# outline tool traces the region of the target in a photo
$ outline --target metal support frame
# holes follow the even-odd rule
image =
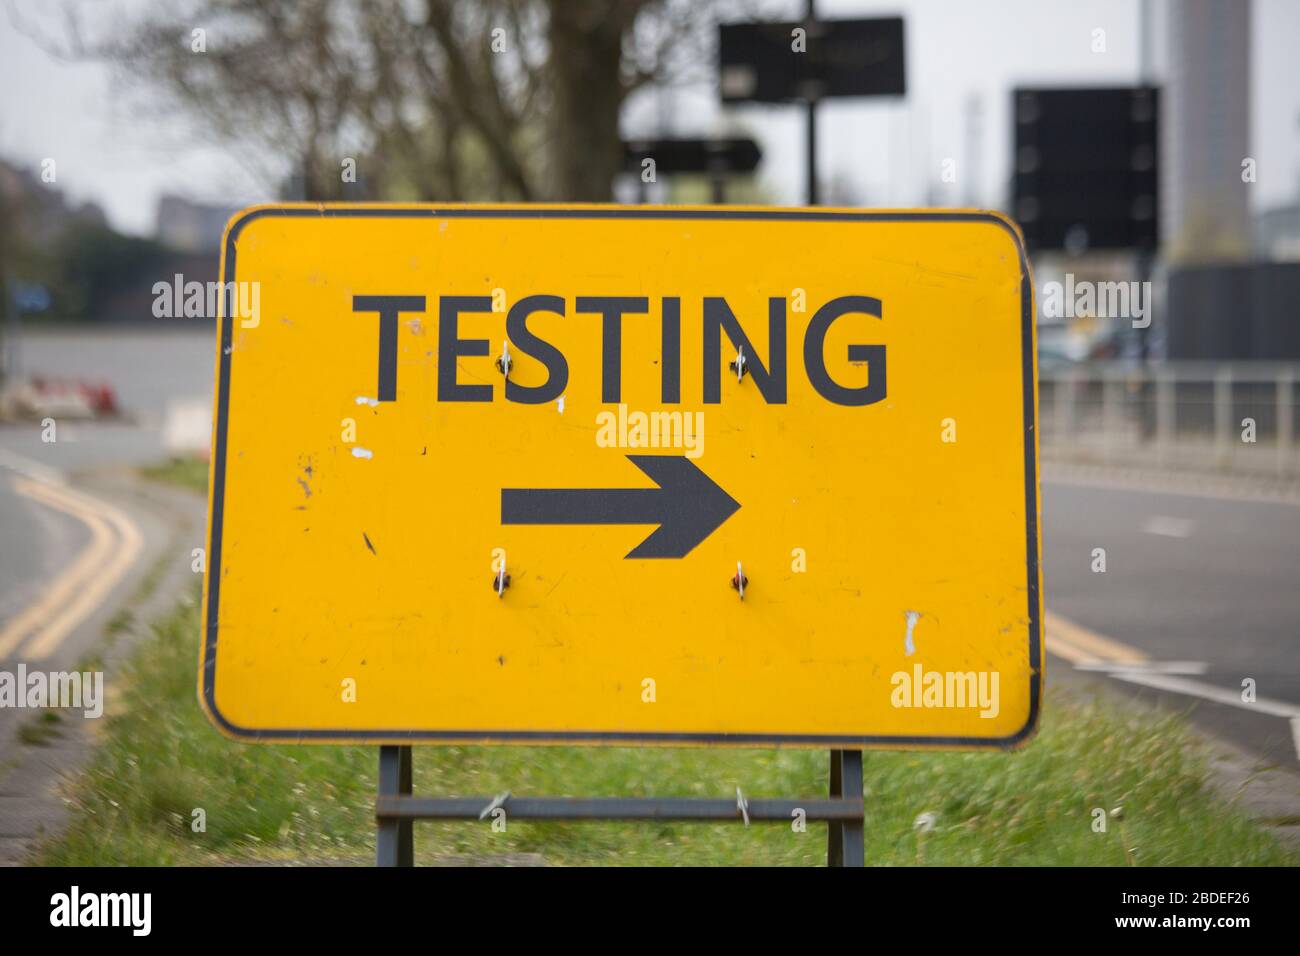
[[[813,206],[819,205],[820,199],[817,178],[817,109],[818,103],[815,98],[811,98],[805,103],[806,115],[806,139],[805,143],[806,183],[806,192],[807,200],[806,205]]]
[[[1229,464],[1233,453],[1233,425],[1232,421],[1233,371],[1231,365],[1225,365],[1215,374],[1213,383],[1214,435],[1215,452],[1218,463],[1225,466]]]
[[[818,103],[816,95],[808,95],[805,104],[806,115],[805,144],[806,180],[806,206],[818,206],[820,201],[817,177],[817,109]],[[805,0],[804,21],[810,32],[816,20],[815,0]]]
[[[663,820],[704,822],[755,821],[790,823],[801,810],[806,820],[828,822],[828,866],[864,866],[864,805],[861,750],[831,751],[830,797],[814,799],[746,799],[742,812],[739,799],[651,798],[454,797],[446,798],[412,797],[412,748],[408,746],[384,746],[380,747],[379,788],[376,804],[378,866],[413,866],[413,821],[426,819],[479,820],[487,807],[500,806],[512,820],[612,821]]]
[[[1294,415],[1293,411],[1294,371],[1289,369],[1280,374],[1276,383],[1276,427],[1277,449],[1277,471],[1279,475],[1287,475],[1290,469],[1291,452],[1294,439]]]
[[[828,830],[828,867],[863,867],[865,863],[864,832],[863,814],[853,819],[830,822]],[[864,804],[863,785],[862,750],[832,750],[830,754],[830,797]]]
[[[1177,386],[1176,373],[1171,370],[1156,371],[1156,438],[1159,460],[1167,466],[1173,460],[1177,430],[1176,411],[1176,393]]]
[[[382,867],[413,866],[413,818],[380,813],[378,807],[386,800],[411,800],[413,758],[411,745],[385,745],[380,747],[377,810],[377,865]]]

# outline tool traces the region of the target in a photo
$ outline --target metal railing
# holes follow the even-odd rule
[[[1300,476],[1300,461],[1296,455],[1297,380],[1300,376],[1300,363],[1244,362],[1162,362],[1143,366],[1130,362],[1100,362],[1040,371],[1040,440],[1043,457],[1049,460],[1133,464],[1290,477]]]

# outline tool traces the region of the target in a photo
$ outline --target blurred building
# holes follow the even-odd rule
[[[1171,270],[1168,285],[1169,321],[1167,329],[1166,356],[1171,359],[1285,361],[1300,361],[1300,326],[1295,317],[1295,303],[1300,300],[1300,262],[1238,262]]]
[[[43,182],[38,172],[26,169],[0,159],[0,209],[4,209],[4,215],[0,217],[0,229],[20,231],[23,244],[36,249],[49,249],[72,223],[105,227],[108,223],[101,207],[89,202],[74,204],[68,202],[61,191],[54,185]]]
[[[155,236],[159,242],[173,250],[186,253],[213,253],[218,252],[225,225],[241,207],[198,203],[179,196],[165,195],[159,199],[156,216]]]
[[[1300,262],[1300,180],[1298,180],[1296,195],[1292,202],[1262,211],[1255,218],[1254,227],[1255,250],[1258,258],[1277,261]]]
[[[1243,161],[1250,158],[1251,42],[1252,3],[1248,0],[1228,3],[1221,0],[1181,0],[1168,6],[1168,70],[1162,102],[1162,232],[1168,261],[1181,263],[1244,260],[1251,254],[1251,239],[1248,186],[1243,180]]]

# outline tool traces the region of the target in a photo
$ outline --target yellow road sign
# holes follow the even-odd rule
[[[238,738],[289,741],[779,744],[824,747],[994,747],[1022,742],[1036,725],[1042,662],[1032,293],[1019,233],[995,213],[714,208],[287,205],[249,209],[233,220],[225,237],[201,698],[215,725]]]

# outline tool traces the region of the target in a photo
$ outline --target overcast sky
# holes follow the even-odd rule
[[[868,205],[910,205],[923,202],[944,158],[956,159],[960,181],[937,196],[944,203],[1000,204],[1008,174],[1010,89],[1021,84],[1132,84],[1138,77],[1138,4],[1129,0],[891,0],[819,0],[818,13],[826,17],[901,14],[905,18],[908,94],[904,99],[840,101],[823,106],[820,125],[821,179],[837,182],[852,201]],[[152,233],[157,197],[166,192],[231,204],[266,200],[268,189],[249,182],[233,152],[188,131],[167,130],[132,113],[105,65],[60,62],[14,28],[7,14],[0,14],[0,157],[34,167],[46,156],[57,159],[58,186],[75,200],[92,200],[104,206],[115,226],[134,233]],[[1249,154],[1258,161],[1258,180],[1252,192],[1256,210],[1292,200],[1300,184],[1300,57],[1294,47],[1300,35],[1300,1],[1254,0],[1252,31],[1252,140]],[[719,108],[712,82],[694,87],[639,96],[626,109],[624,123],[628,135],[699,135],[742,126],[756,136],[765,152],[760,178],[774,201],[797,205],[803,198],[803,115],[796,106]],[[51,0],[5,0],[39,25],[52,30]],[[981,107],[982,129],[973,152],[968,147],[967,109],[974,99]],[[1155,0],[1157,41],[1172,0]],[[1106,29],[1107,52],[1091,52],[1093,29]],[[1164,44],[1156,41],[1154,67],[1158,78],[1164,69]],[[145,0],[109,0],[129,10]],[[802,10],[802,0],[787,7],[792,19]]]

